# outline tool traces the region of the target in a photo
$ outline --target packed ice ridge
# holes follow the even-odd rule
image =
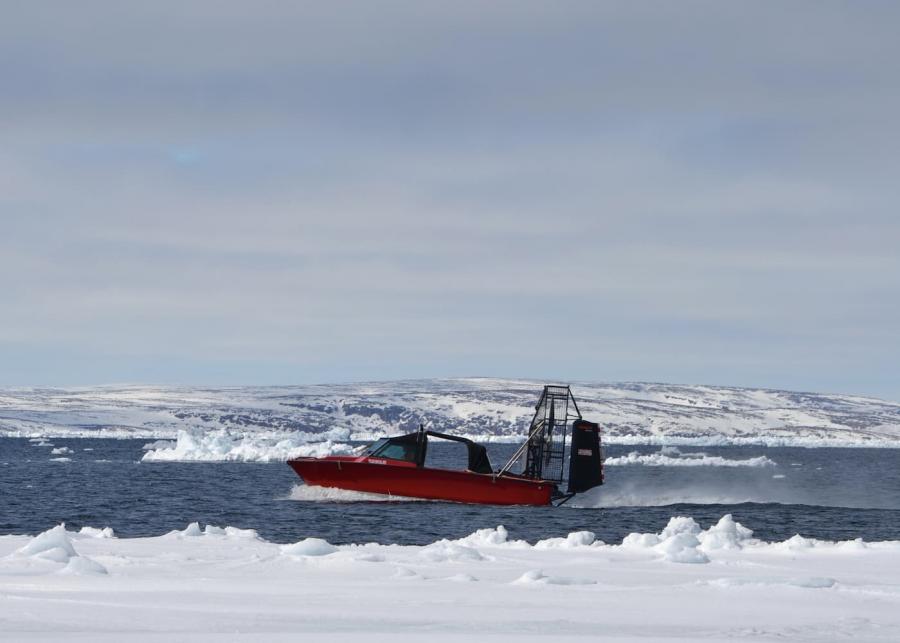
[[[109,528],[70,531],[62,524],[35,536],[0,536],[0,618],[11,641],[75,631],[94,641],[161,640],[214,641],[225,632],[241,632],[244,640],[268,640],[277,635],[330,631],[347,639],[392,640],[405,633],[427,631],[429,640],[471,640],[475,633],[491,640],[520,641],[524,633],[568,640],[627,639],[728,640],[745,635],[760,640],[859,638],[894,642],[900,634],[900,542],[826,541],[796,536],[780,542],[765,542],[729,514],[704,527],[688,516],[675,516],[657,533],[631,533],[618,543],[604,543],[588,530],[532,542],[517,539],[503,526],[481,529],[462,538],[438,540],[425,545],[337,544],[313,536],[290,543],[274,543],[261,538],[255,530],[195,523],[157,537],[117,538]]]

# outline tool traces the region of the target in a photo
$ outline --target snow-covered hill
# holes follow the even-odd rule
[[[170,440],[187,431],[198,439],[204,435],[255,437],[281,441],[287,447],[326,440],[340,442],[412,430],[422,421],[433,428],[499,441],[520,439],[528,424],[543,383],[537,381],[472,378],[306,386],[244,387],[171,387],[125,386],[69,389],[24,388],[0,390],[0,436],[37,437],[127,437]],[[602,423],[606,442],[626,444],[742,444],[900,447],[900,404],[866,397],[707,386],[690,386],[644,383],[576,383],[571,384],[584,417]]]

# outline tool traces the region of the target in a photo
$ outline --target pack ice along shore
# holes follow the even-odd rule
[[[252,530],[196,525],[153,538],[117,538],[111,529],[84,528],[74,533],[61,525],[35,536],[0,536],[0,629],[9,641],[52,641],[64,634],[97,642],[140,641],[294,641],[301,635],[326,636],[329,641],[483,641],[562,640],[721,641],[747,638],[755,641],[848,639],[886,642],[900,639],[900,542],[826,541],[796,537],[780,542],[763,542],[727,515],[704,528],[689,517],[674,517],[660,533],[632,533],[616,544],[601,543],[587,530],[531,543],[515,539],[502,527],[482,529],[458,540],[440,540],[424,546],[361,544],[337,546],[313,537],[282,546],[262,539]]]
[[[194,459],[237,459],[285,459],[302,455],[323,455],[333,451],[317,446],[324,442],[367,441],[416,429],[421,422],[430,429],[485,441],[518,442],[525,438],[534,409],[534,395],[543,383],[524,380],[473,378],[306,386],[242,387],[174,387],[118,386],[62,389],[22,388],[0,390],[0,437],[93,437],[183,440],[180,451]],[[859,396],[720,387],[638,383],[600,383],[576,382],[571,384],[584,416],[601,425],[608,444],[730,445],[900,447],[900,403]],[[233,452],[240,445],[245,455]],[[167,454],[178,460],[179,452]]]

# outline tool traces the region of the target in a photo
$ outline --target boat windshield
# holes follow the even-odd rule
[[[416,462],[417,451],[417,447],[415,443],[396,442],[389,440],[384,440],[385,443],[370,451],[370,455],[383,458],[412,462]]]
[[[363,448],[366,455],[373,455],[388,442],[388,438],[381,438],[375,442]]]

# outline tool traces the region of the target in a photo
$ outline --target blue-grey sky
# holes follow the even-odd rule
[[[0,2],[0,385],[151,383],[297,383],[485,374],[560,379],[673,381],[849,392],[900,398],[900,5],[890,2],[212,2]]]

